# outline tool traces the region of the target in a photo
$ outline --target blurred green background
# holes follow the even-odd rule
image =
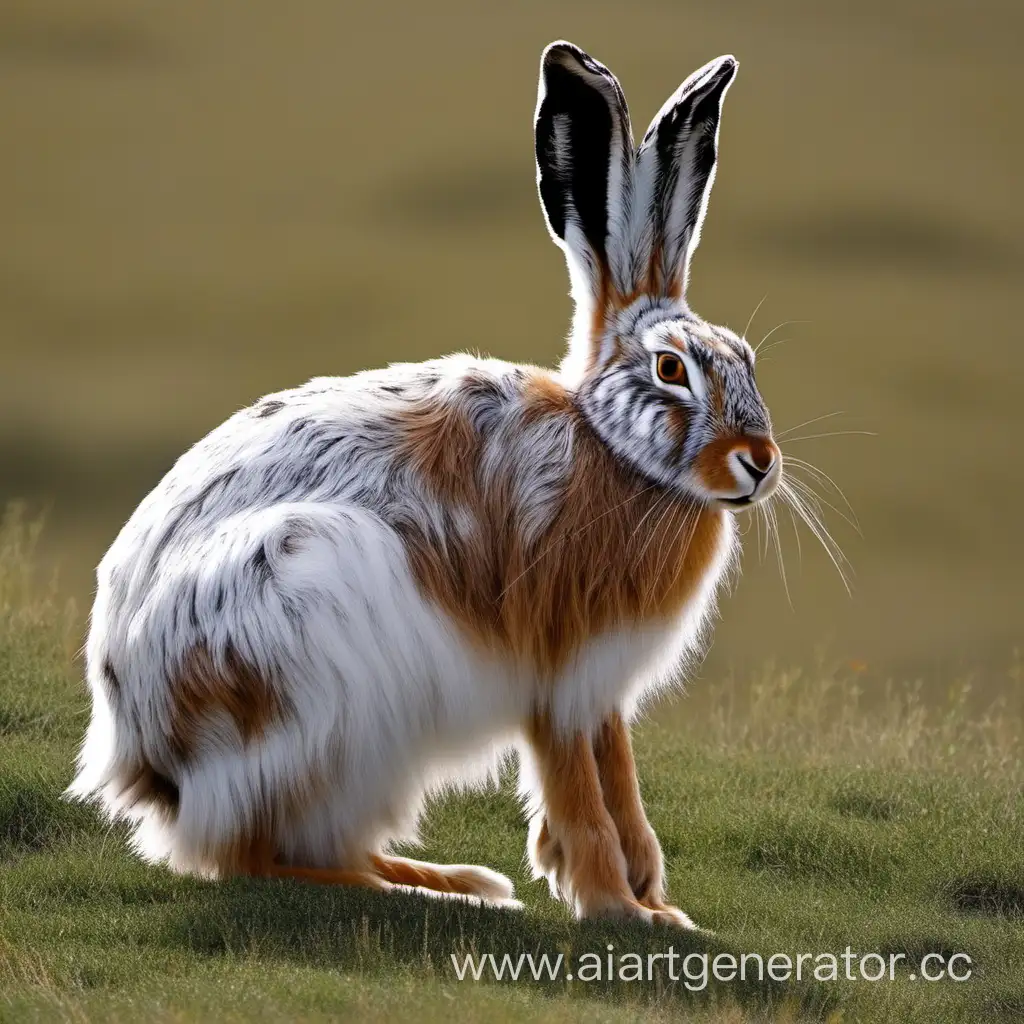
[[[119,0],[3,0],[0,24],[0,499],[22,495],[51,508],[43,559],[87,609],[92,568],[126,516],[182,450],[244,403],[311,377],[464,349],[551,365],[560,356],[570,311],[561,253],[547,239],[534,191],[531,132],[539,51],[551,38],[568,37],[611,66],[623,81],[637,133],[691,69],[722,52],[735,52],[743,67],[725,107],[719,173],[688,297],[701,315],[740,330],[764,297],[748,335],[789,339],[759,364],[759,380],[779,429],[842,410],[795,435],[867,430],[792,445],[836,478],[862,521],[862,540],[833,513],[829,521],[856,569],[851,599],[821,549],[784,531],[792,606],[773,560],[759,564],[751,529],[742,581],[728,599],[705,674],[776,662],[811,663],[820,649],[879,674],[922,675],[938,685],[969,666],[998,688],[1021,635],[1022,559],[1018,441],[1022,424],[1022,115],[1024,7],[1015,2],[686,2],[342,3],[325,0],[142,4]]]

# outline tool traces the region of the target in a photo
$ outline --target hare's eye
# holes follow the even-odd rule
[[[688,382],[686,368],[681,358],[670,353],[662,353],[658,355],[656,367],[659,379],[665,383],[682,386],[686,386]]]

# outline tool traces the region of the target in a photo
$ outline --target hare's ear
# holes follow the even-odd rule
[[[723,99],[738,70],[738,63],[733,56],[721,56],[692,74],[664,105],[647,130],[637,154],[637,212],[646,211],[647,220],[640,258],[648,260],[648,291],[680,299],[685,292],[690,260],[697,246],[716,169],[720,115]]]
[[[608,302],[612,291],[629,291],[630,259],[628,239],[634,158],[634,147],[627,108],[619,82],[606,67],[569,42],[555,42],[547,47],[542,55],[535,132],[538,188],[548,227],[556,243],[565,251],[578,313],[598,311]]]

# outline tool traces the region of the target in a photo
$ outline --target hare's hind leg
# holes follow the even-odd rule
[[[347,858],[336,866],[309,851],[285,854],[274,840],[262,835],[254,835],[234,844],[217,858],[219,876],[240,875],[267,878],[288,878],[318,884],[360,887],[378,890],[428,891],[444,895],[470,897],[492,905],[517,907],[512,883],[508,878],[487,868],[473,865],[441,865],[370,852]]]
[[[221,859],[221,875],[239,875],[262,878],[287,878],[319,884],[369,888],[381,891],[391,889],[391,884],[375,872],[368,863],[359,867],[328,867],[306,866],[282,863],[271,840],[263,837],[253,837],[223,855]]]
[[[279,863],[267,844],[254,843],[244,856],[233,859],[230,873],[267,878],[287,878],[318,884],[369,888],[381,891],[397,889],[405,891],[426,890],[444,895],[474,897],[486,903],[508,907],[520,905],[514,900],[512,883],[505,877],[484,867],[468,865],[437,865],[398,857],[370,854],[362,867],[313,867]]]
[[[514,899],[514,886],[507,877],[482,866],[470,865],[440,865],[399,857],[380,854],[371,856],[371,863],[380,876],[391,884],[427,889],[444,894],[474,896],[487,902],[505,906],[519,906]]]

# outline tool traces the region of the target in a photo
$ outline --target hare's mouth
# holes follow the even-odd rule
[[[731,510],[738,511],[761,503],[770,497],[777,490],[780,475],[777,471],[770,474],[764,474],[765,478],[757,482],[754,488],[750,493],[736,497],[727,497],[721,496],[716,499],[721,505]]]

